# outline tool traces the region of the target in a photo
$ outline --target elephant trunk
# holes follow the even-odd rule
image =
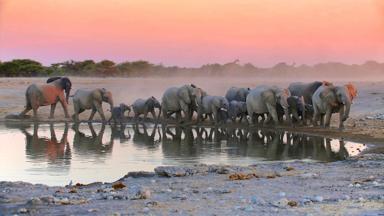
[[[65,89],[66,99],[67,105],[69,101],[69,99],[71,89]]]
[[[108,101],[108,102],[110,106],[110,110],[112,110],[114,106],[113,100],[111,97]]]
[[[160,105],[159,109],[159,113],[157,119],[160,119],[161,114],[162,110],[162,107]]]
[[[351,102],[350,101],[346,101],[344,104],[343,108],[341,109],[344,109],[344,115],[342,121],[346,121],[349,116],[350,109],[351,105]]]

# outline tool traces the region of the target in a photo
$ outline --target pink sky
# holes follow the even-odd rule
[[[96,60],[109,59],[119,62],[143,59],[156,63],[162,63],[166,65],[197,66],[208,63],[224,63],[239,59],[242,64],[248,62],[260,66],[270,66],[280,62],[313,64],[318,62],[337,61],[348,63],[361,63],[370,59],[384,62],[384,0],[252,0],[197,0],[191,1],[169,0],[140,0],[136,1],[118,0],[0,0],[0,60],[4,61],[16,58],[32,58],[47,64],[72,59],[77,60],[92,59]]]

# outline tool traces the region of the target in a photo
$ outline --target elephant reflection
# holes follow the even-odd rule
[[[145,146],[149,149],[154,149],[158,147],[162,139],[160,131],[157,124],[155,124],[153,128],[148,130],[148,128],[145,123],[141,124],[137,123],[133,125],[134,134],[133,137],[133,143],[136,145],[141,146]],[[156,137],[156,132],[158,132],[158,137]],[[140,129],[140,125],[142,126],[141,131]],[[149,132],[151,130],[150,134]]]
[[[163,125],[162,130],[162,134],[163,139],[162,144],[162,151],[166,157],[173,157],[177,158],[181,157],[186,158],[194,158],[198,156],[200,152],[201,147],[198,146],[198,143],[195,143],[195,138],[192,127],[175,127],[167,126]]]
[[[108,143],[103,144],[103,138],[105,130],[105,124],[102,124],[99,133],[96,133],[92,124],[93,123],[88,123],[88,126],[91,133],[91,136],[86,135],[85,133],[81,132],[79,128],[79,124],[74,124],[72,128],[75,132],[73,144],[74,149],[80,154],[88,155],[90,154],[94,156],[111,154],[113,146],[113,140],[112,135]]]
[[[35,160],[39,160],[46,157],[49,162],[56,164],[58,163],[67,165],[70,164],[71,154],[71,149],[69,145],[67,137],[68,135],[68,124],[65,124],[64,131],[61,140],[59,141],[56,136],[56,135],[53,123],[49,125],[50,133],[50,138],[45,137],[41,137],[38,135],[39,125],[35,123],[33,129],[33,134],[31,134],[24,128],[20,128],[21,132],[25,135],[26,139],[26,153],[30,158]]]
[[[225,128],[215,127],[211,128],[199,127],[192,128],[188,127],[163,128],[163,150],[165,154],[175,156],[184,156],[195,157],[199,154],[207,154],[207,151],[214,152],[222,154],[224,152],[229,155],[236,156],[243,156],[259,158],[263,158],[269,160],[312,159],[322,161],[331,161],[344,159],[349,156],[348,152],[344,146],[344,141],[332,141],[323,137],[309,136],[302,134],[298,134],[281,131],[269,130],[251,130],[248,128]],[[338,150],[334,145],[338,145]]]
[[[120,143],[125,143],[131,139],[131,135],[129,131],[130,130],[126,130],[126,124],[120,124],[120,126],[119,126],[115,124],[111,124],[111,138],[112,140],[119,139]],[[129,134],[124,133],[127,131],[128,133]]]

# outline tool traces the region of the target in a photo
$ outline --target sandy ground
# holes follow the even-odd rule
[[[258,213],[264,215],[384,215],[384,184],[383,171],[384,159],[383,154],[363,154],[363,156],[344,161],[328,163],[282,162],[244,167],[236,167],[198,166],[189,168],[177,167],[167,171],[168,175],[183,176],[167,178],[159,176],[164,173],[148,174],[152,177],[140,178],[129,177],[121,179],[124,189],[113,189],[111,183],[97,183],[85,186],[51,187],[20,182],[0,182],[0,213],[7,215],[19,214],[42,215],[140,215],[145,214],[166,215],[250,215]],[[179,78],[106,78],[72,78],[74,89],[105,87],[113,92],[115,104],[122,102],[131,104],[136,98],[154,96],[160,99],[162,94],[167,87],[193,83],[204,89],[211,95],[223,95],[230,86],[254,87],[260,84],[274,84],[286,87],[292,80],[265,80],[258,78],[245,79],[225,78],[188,78],[188,80]],[[338,115],[333,117],[332,128],[328,129],[309,127],[300,127],[290,128],[282,126],[280,130],[288,130],[337,138],[343,137],[350,140],[376,144],[375,152],[384,152],[384,120],[368,119],[366,117],[384,113],[384,80],[367,80],[363,82],[357,80],[353,83],[358,87],[359,94],[352,107],[350,117],[347,121],[345,130],[340,132],[337,128]],[[20,112],[25,104],[24,91],[30,83],[44,83],[45,78],[1,78],[0,83],[0,118],[4,120],[6,114]],[[39,109],[39,118],[43,121],[48,121],[49,106]],[[249,180],[230,180],[231,174],[248,174]],[[62,109],[57,107],[55,121],[64,121]],[[327,79],[338,84],[346,83],[339,80]],[[82,114],[81,119],[87,119],[89,112]],[[293,170],[287,171],[286,167],[293,167]]]
[[[360,156],[343,161],[329,163],[277,162],[246,167],[213,166],[197,165],[190,167],[159,167],[155,169],[156,173],[129,173],[117,182],[111,183],[94,183],[87,185],[75,184],[64,187],[51,187],[20,182],[0,182],[0,212],[5,215],[19,214],[38,215],[188,215],[384,215],[384,178],[383,174],[384,156],[376,154]]]

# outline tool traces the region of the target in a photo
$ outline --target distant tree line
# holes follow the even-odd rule
[[[32,77],[61,75],[74,76],[125,77],[169,76],[219,76],[226,75],[253,74],[258,73],[262,74],[275,72],[281,75],[289,75],[290,72],[295,72],[314,73],[318,72],[327,73],[339,73],[368,72],[372,71],[384,73],[384,63],[379,63],[375,61],[368,61],[360,65],[354,64],[350,65],[336,62],[320,63],[312,66],[289,64],[283,62],[269,68],[262,68],[254,66],[250,63],[240,64],[238,60],[224,64],[207,64],[200,67],[192,68],[173,66],[164,66],[161,64],[153,64],[146,61],[127,61],[120,63],[116,63],[110,60],[104,60],[97,62],[92,60],[76,61],[71,60],[59,63],[55,63],[48,66],[43,66],[40,62],[28,59],[15,59],[11,61],[0,62],[0,77]]]

